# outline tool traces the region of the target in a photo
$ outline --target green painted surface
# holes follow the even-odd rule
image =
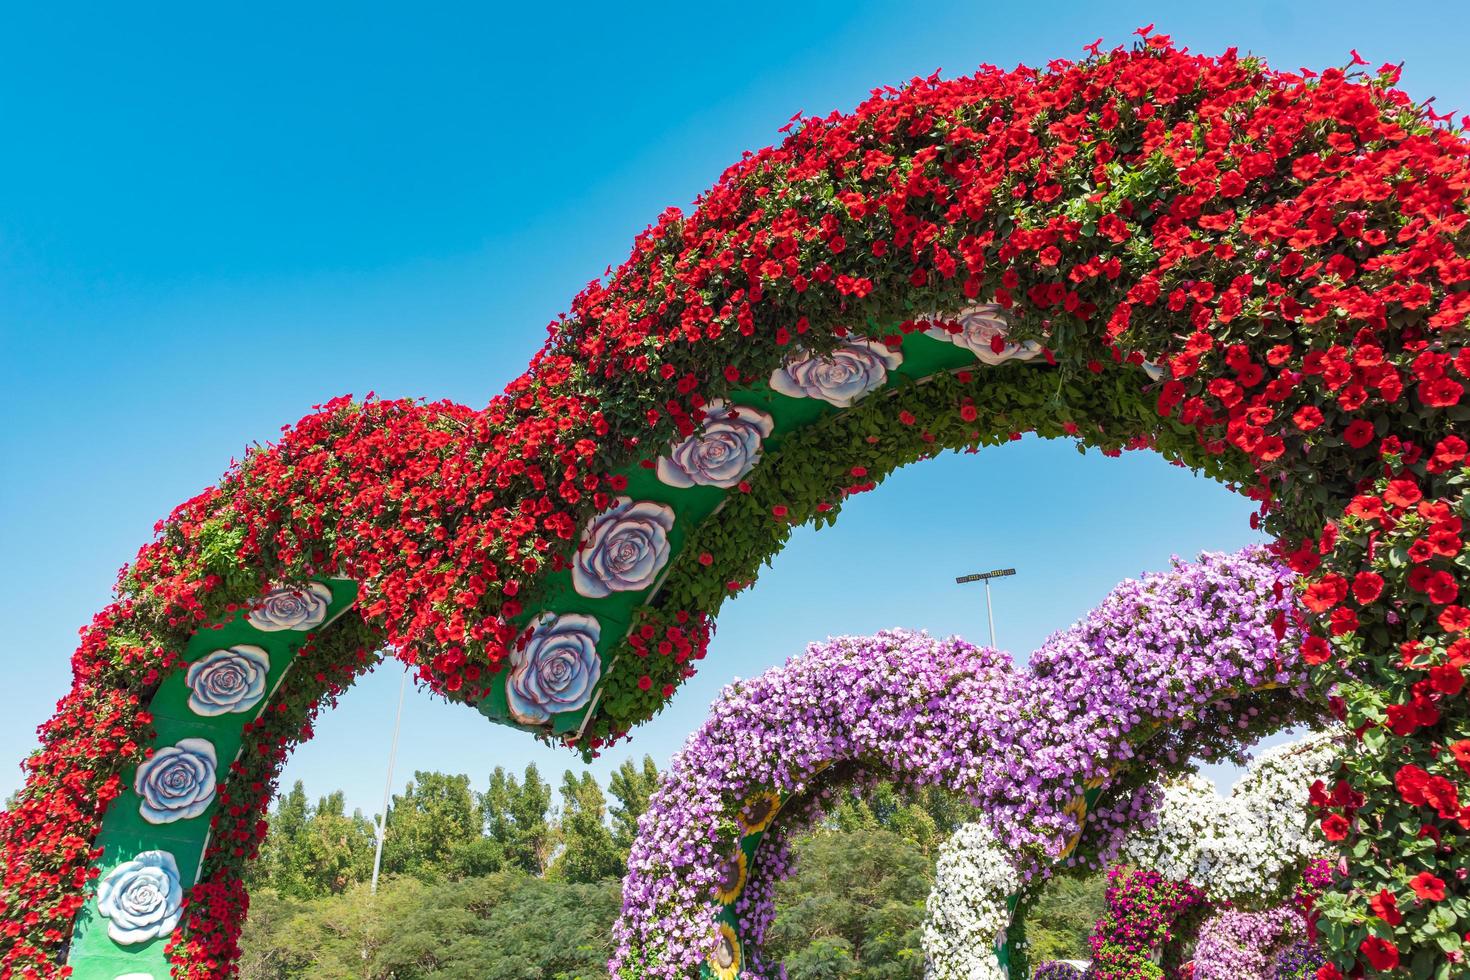
[[[133,789],[136,766],[124,771],[125,789],[107,810],[95,845],[103,851],[95,866],[100,873],[91,895],[76,919],[68,960],[76,980],[110,980],[133,972],[162,980],[170,975],[164,952],[169,936],[126,947],[115,942],[107,933],[108,921],[98,913],[95,888],[110,871],[145,851],[162,850],[174,855],[185,894],[196,883],[203,856],[208,846],[210,821],[218,804],[214,804],[197,816],[162,824],[151,824],[140,814],[140,798]],[[215,748],[217,783],[223,785],[242,744],[244,726],[267,709],[278,686],[310,633],[291,631],[266,632],[253,628],[242,611],[220,627],[199,630],[186,645],[184,660],[191,665],[216,650],[248,644],[266,650],[270,662],[264,698],[249,711],[205,717],[194,713],[188,706],[189,691],[185,683],[186,668],[173,671],[160,686],[151,703],[156,735],[152,745],[156,749],[175,745],[184,738],[206,738]],[[357,584],[343,580],[322,581],[333,592],[324,623],[311,633],[323,631],[356,601]]]
[[[602,661],[603,679],[615,668],[610,655],[626,639],[636,612],[658,592],[658,582],[648,589],[591,599],[576,593],[569,570],[548,574],[535,604],[517,619],[522,628],[544,613],[594,615],[601,627],[597,649]],[[731,490],[705,486],[678,488],[660,482],[655,471],[636,464],[618,473],[629,481],[621,496],[666,504],[675,511],[675,524],[669,535],[671,564],[690,534],[719,508]],[[918,382],[937,373],[970,368],[978,371],[1025,369],[1012,365],[986,366],[962,347],[915,332],[904,337],[902,364],[888,372],[888,385],[867,397],[880,397],[882,392]],[[731,393],[727,403],[758,409],[773,417],[773,432],[763,442],[763,456],[779,452],[785,436],[844,411],[819,399],[787,397],[764,385]],[[505,693],[506,672],[502,671],[492,682],[490,694],[478,703],[477,709],[491,720],[518,728],[561,736],[578,733],[589,713],[597,710],[597,697],[582,708],[553,716],[549,729],[521,725],[511,717]],[[875,329],[875,337],[889,331]]]

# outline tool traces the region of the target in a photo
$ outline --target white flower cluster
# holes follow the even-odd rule
[[[1123,847],[1124,859],[1175,880],[1188,880],[1206,890],[1211,901],[1228,901],[1253,908],[1272,904],[1296,884],[1306,862],[1329,853],[1328,845],[1315,831],[1308,804],[1309,787],[1318,779],[1329,780],[1341,754],[1341,732],[1329,731],[1267,750],[1254,760],[1226,798],[1218,795],[1210,781],[1192,774],[1165,781],[1153,789],[1159,801],[1151,825],[1128,834]],[[940,850],[933,889],[928,899],[922,942],[926,957],[926,980],[1007,980],[996,954],[1011,920],[1006,898],[1021,889],[1022,878],[1014,856],[1002,850],[983,823],[964,824]]]
[[[995,953],[1012,919],[1006,898],[1020,889],[1021,878],[1009,855],[1000,848],[993,834],[982,823],[966,823],[940,849],[933,888],[928,898],[922,941],[926,957],[926,980],[1006,980],[1006,975]]]
[[[1268,750],[1254,760],[1226,798],[1218,795],[1209,781],[1190,775],[1164,784],[1155,824],[1130,834],[1123,847],[1124,857],[1131,863],[1154,869],[1170,879],[1189,880],[1204,889],[1211,900],[1258,906],[1282,895],[1297,883],[1299,872],[1309,860],[1329,854],[1326,842],[1316,833],[1308,804],[1309,787],[1318,779],[1329,781],[1340,757],[1339,733],[1326,732]]]

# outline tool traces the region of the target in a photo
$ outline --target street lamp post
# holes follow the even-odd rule
[[[985,584],[990,637],[990,647],[996,648],[995,628],[990,584],[992,579],[1016,575],[1016,571],[1013,567],[1005,569],[999,569],[957,577],[956,584],[962,584],[982,580]]]
[[[400,687],[400,694],[388,761],[383,807],[376,823],[376,838],[375,853],[369,893],[375,896],[378,884],[390,797],[405,694],[409,673],[409,669],[405,668]]]

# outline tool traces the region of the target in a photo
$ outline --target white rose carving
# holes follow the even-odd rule
[[[722,401],[713,401],[707,406],[703,429],[674,445],[668,455],[657,461],[657,477],[667,485],[684,488],[697,485],[732,488],[760,462],[763,439],[771,434],[774,423],[770,415],[750,407],[728,405]]]
[[[135,792],[141,797],[140,812],[145,820],[156,825],[200,816],[215,799],[217,760],[213,743],[203,738],[184,738],[173,746],[160,748],[138,768],[134,782]]]
[[[578,614],[558,615],[547,613],[538,618],[526,642],[511,651],[511,671],[505,687],[512,716],[522,724],[537,725],[547,722],[551,715],[576,710],[589,702],[600,678],[601,662],[595,647],[600,636],[600,624],[594,616]]]
[[[97,899],[99,913],[108,920],[108,936],[122,946],[139,944],[171,934],[180,921],[183,894],[176,860],[171,853],[159,850],[141,852],[132,860],[119,865],[104,878],[99,887]]]
[[[261,631],[272,632],[289,630],[306,631],[317,627],[325,620],[332,597],[331,589],[318,581],[301,584],[276,587],[255,604],[247,616],[250,625]]]
[[[850,339],[829,354],[819,356],[805,351],[774,372],[769,380],[771,388],[781,394],[797,398],[819,398],[839,408],[847,408],[866,395],[886,384],[888,371],[896,368],[903,362],[902,354],[891,350],[881,342],[864,339]]]
[[[228,713],[244,713],[252,709],[264,698],[270,663],[268,653],[261,647],[243,644],[213,652],[188,667],[184,682],[190,690],[189,706],[194,713],[204,716],[216,716]]]
[[[675,516],[671,507],[654,501],[634,501],[627,497],[619,497],[613,507],[593,517],[585,529],[581,546],[573,559],[572,572],[574,588],[581,595],[591,598],[602,598],[616,592],[637,591],[651,586],[671,556],[667,533],[673,528]]]
[[[984,363],[994,366],[1009,360],[1029,360],[1041,352],[1040,344],[1030,340],[1017,344],[1006,340],[1010,328],[1002,307],[996,304],[983,304],[968,308],[952,318],[943,318],[945,323],[937,323],[926,331],[926,336],[954,344],[968,350]],[[958,325],[959,330],[952,333],[946,324]]]

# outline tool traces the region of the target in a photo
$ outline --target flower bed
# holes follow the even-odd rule
[[[1022,879],[1013,856],[1002,847],[984,824],[973,822],[962,825],[941,848],[936,864],[934,885],[927,900],[922,943],[926,961],[926,980],[1006,980],[1009,974],[998,956],[1013,920],[1012,900],[1021,889]],[[1056,964],[1060,969],[1044,974],[1039,966],[1035,978],[1050,976],[1055,980],[1068,980],[1066,964]]]
[[[1096,975],[1107,980],[1161,976],[1179,965],[1179,942],[1199,933],[1192,961],[1194,980],[1275,980],[1279,961],[1306,933],[1305,918],[1332,877],[1321,857],[1331,850],[1315,821],[1309,800],[1335,775],[1341,763],[1344,734],[1331,729],[1266,751],[1253,761],[1227,797],[1220,797],[1209,782],[1198,777],[1166,780],[1149,817],[1125,841],[1120,852],[1133,868],[1115,868],[1110,873],[1116,886],[1108,891],[1108,912],[1092,936]],[[1309,956],[1303,952],[1292,968],[1300,968]]]
[[[1305,929],[1300,911],[1292,907],[1281,907],[1273,910],[1253,912],[1226,910],[1207,918],[1200,927],[1193,957],[1193,980],[1276,980],[1283,956],[1292,945],[1299,942]]]

